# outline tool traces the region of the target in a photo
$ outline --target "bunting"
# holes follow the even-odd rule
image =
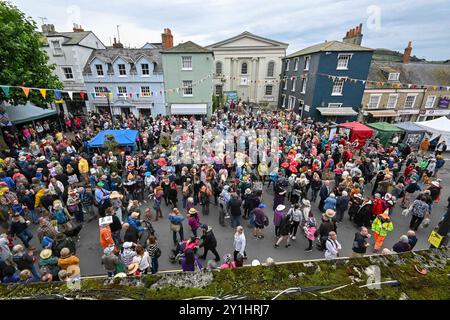
[[[73,91],[67,91],[68,94],[70,99],[73,100]]]
[[[56,90],[54,91],[55,95],[55,96],[57,100],[61,100],[62,99],[62,95],[60,90]]]
[[[27,97],[28,97],[30,89],[31,88],[25,87],[21,87],[23,91],[26,96]]]
[[[39,90],[41,94],[44,99],[46,98],[46,89],[39,89]]]
[[[10,90],[8,86],[1,86],[1,88],[6,98],[7,97],[9,96],[9,90]]]
[[[81,91],[80,93],[79,91],[79,94],[82,100],[85,100],[85,92]]]

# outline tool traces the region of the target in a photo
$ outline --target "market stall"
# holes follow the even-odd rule
[[[360,143],[358,144],[358,148],[362,148],[365,144],[366,140],[372,138],[374,131],[374,130],[365,125],[358,122],[345,122],[347,123],[343,123],[339,124],[339,126],[340,132],[345,131],[349,138],[349,141],[353,143],[356,139]]]
[[[139,132],[136,130],[104,130],[100,132],[93,138],[88,142],[88,149],[97,148],[101,148],[105,147],[105,142],[109,141],[111,136],[114,137],[114,141],[116,142],[118,146],[123,147],[130,147],[134,152],[137,148],[137,137]]]
[[[398,134],[402,132],[402,129],[401,129],[394,125],[386,122],[374,122],[376,123],[371,123],[367,124],[367,125],[375,130],[375,137],[379,139],[382,145],[385,146],[389,144],[394,134]]]
[[[442,116],[442,117],[435,119],[427,121],[419,122],[415,122],[415,125],[416,124],[432,134],[430,140],[435,140],[433,139],[439,138],[439,141],[445,140],[447,145],[450,145],[450,121],[446,116]]]
[[[418,149],[419,146],[424,137],[427,132],[427,130],[413,122],[401,122],[394,125],[396,126],[404,131],[403,135],[403,139],[398,140],[400,141],[405,145],[409,145],[410,147],[414,149]]]

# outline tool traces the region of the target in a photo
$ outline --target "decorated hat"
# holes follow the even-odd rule
[[[137,263],[133,263],[128,266],[128,275],[133,275],[139,268],[139,264]]]
[[[50,249],[43,249],[40,253],[40,258],[43,259],[48,259],[52,254],[52,250]]]

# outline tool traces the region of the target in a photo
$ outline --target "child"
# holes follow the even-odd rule
[[[315,239],[316,229],[317,231],[316,222],[314,216],[312,212],[309,212],[308,218],[304,227],[305,235],[308,240],[309,244],[308,248],[305,250],[308,252],[312,251],[313,240]]]

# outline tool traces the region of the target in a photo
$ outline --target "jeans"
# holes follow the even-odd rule
[[[30,210],[29,212],[33,223],[36,224],[38,223],[39,216],[36,212],[35,210]]]
[[[158,272],[158,266],[159,268],[158,262],[158,258],[154,257],[152,257],[151,268],[151,273],[154,274]]]
[[[312,189],[311,200],[312,202],[316,202],[317,197],[319,192],[319,190]]]
[[[183,195],[182,202],[182,208],[185,209],[186,207],[187,201],[187,197],[184,197]]]
[[[202,214],[205,215],[209,215],[209,203],[205,204],[203,204],[202,207]]]
[[[240,215],[238,216],[234,216],[230,217],[232,218],[232,226],[235,227],[240,226],[241,224],[240,219]]]
[[[74,213],[75,219],[78,223],[80,223],[84,222],[84,215],[82,210],[78,211],[77,211]]]
[[[16,235],[21,239],[22,243],[23,242],[25,247],[28,248],[29,246],[29,241],[33,238],[33,234],[27,229],[26,229],[21,233]]]
[[[290,233],[292,236],[296,236],[296,235],[300,221],[293,221],[293,222],[290,227]]]

